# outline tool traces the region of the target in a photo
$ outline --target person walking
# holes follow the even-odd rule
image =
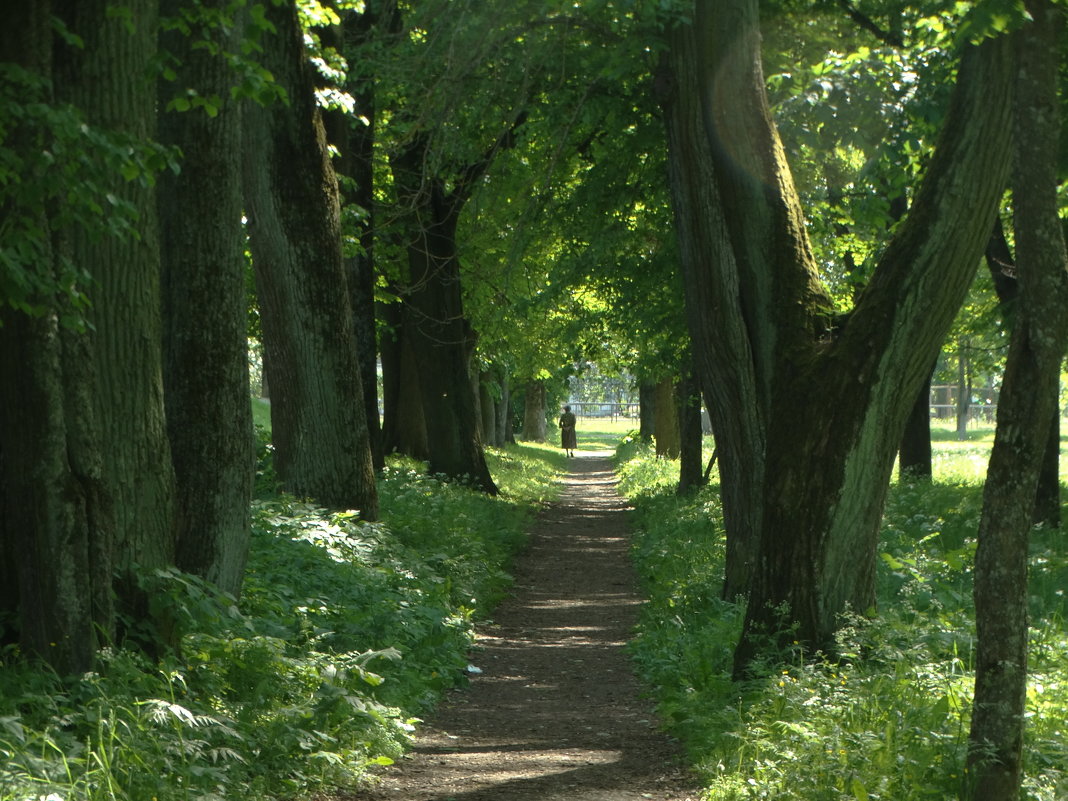
[[[577,446],[576,421],[576,416],[571,410],[570,405],[565,405],[559,421],[559,425],[561,432],[561,447],[565,450],[567,457],[574,457],[574,450]]]

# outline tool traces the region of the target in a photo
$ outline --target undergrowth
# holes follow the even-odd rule
[[[463,682],[474,621],[488,614],[508,587],[507,564],[522,545],[532,510],[547,499],[563,458],[551,450],[524,445],[490,453],[491,468],[503,491],[500,499],[423,475],[418,464],[396,461],[378,483],[384,523],[361,522],[355,513],[333,512],[271,493],[269,459],[260,465],[260,499],[254,502],[252,544],[243,592],[240,602],[175,569],[143,577],[155,605],[176,626],[177,650],[157,660],[121,647],[104,649],[95,672],[64,679],[23,661],[13,648],[0,653],[0,801],[218,801],[233,799],[293,799],[340,787],[352,787],[372,764],[386,764],[403,751],[417,717],[447,689]]]
[[[967,743],[973,674],[974,620],[971,597],[972,568],[981,502],[981,485],[971,477],[973,452],[957,473],[950,454],[938,457],[944,473],[931,484],[894,484],[885,515],[878,580],[880,612],[875,619],[852,618],[839,634],[838,660],[803,654],[765,679],[736,684],[731,679],[733,649],[740,632],[744,608],[720,598],[725,545],[717,485],[686,498],[675,496],[676,471],[634,443],[626,443],[618,453],[622,490],[635,503],[635,558],[647,598],[633,651],[639,671],[656,699],[665,726],[682,741],[706,783],[706,801],[769,799],[806,801],[950,799],[959,797]],[[1061,532],[1036,529],[1033,536],[1030,588],[1032,619],[1024,797],[1032,801],[1068,799],[1068,635],[1065,627],[1068,550]]]

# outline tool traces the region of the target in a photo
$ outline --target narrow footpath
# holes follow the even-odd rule
[[[538,517],[529,547],[518,562],[512,596],[497,609],[493,624],[482,628],[471,662],[483,672],[473,676],[469,687],[452,693],[423,727],[411,756],[383,771],[380,785],[355,797],[366,801],[698,801],[696,783],[684,772],[676,745],[656,729],[651,703],[641,697],[625,648],[636,623],[640,604],[629,556],[627,506],[618,494],[608,452],[578,451],[559,501]]]

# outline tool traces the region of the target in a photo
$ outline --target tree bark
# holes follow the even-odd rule
[[[177,79],[160,84],[160,141],[182,149],[181,172],[161,177],[159,197],[164,331],[164,383],[168,433],[176,477],[177,566],[202,577],[235,596],[240,592],[249,542],[254,452],[247,349],[247,307],[240,165],[241,135],[239,102],[229,97],[236,78],[225,59],[239,48],[242,29],[236,19],[229,26],[215,25],[189,33],[163,31],[160,44],[177,57]],[[203,97],[219,97],[222,103],[213,116],[198,108],[182,112],[164,110],[171,99],[192,87]],[[163,0],[162,14],[177,17],[186,0]],[[229,0],[205,0],[204,8],[226,15]],[[202,41],[212,41],[219,50],[193,45]]]
[[[267,6],[266,17],[275,30],[266,43],[261,61],[286,91],[289,106],[265,108],[251,102],[245,108],[244,173],[246,212],[264,334],[265,365],[272,390],[271,407],[276,469],[284,487],[295,495],[313,498],[330,507],[359,509],[367,520],[378,518],[378,503],[350,304],[341,251],[338,189],[327,147],[294,2]]]
[[[117,598],[124,611],[136,619],[147,615],[147,599],[138,586],[136,574],[174,563],[174,476],[165,422],[162,374],[159,235],[155,193],[148,181],[125,181],[116,175],[112,192],[132,205],[138,212],[137,237],[96,237],[76,229],[71,236],[71,258],[94,277],[90,321],[93,327],[93,363],[97,372],[93,400],[103,448],[102,480],[111,495],[115,524],[114,567],[118,574]],[[126,134],[137,142],[150,142],[156,138],[156,85],[145,79],[156,55],[158,4],[155,0],[134,0],[125,6],[129,13],[120,17],[110,13],[107,0],[61,0],[52,6],[69,31],[82,38],[84,48],[57,41],[55,59],[57,99],[82,109],[89,125]]]
[[[1027,678],[1027,579],[1028,541],[1039,474],[1049,438],[1049,426],[1056,404],[1054,391],[1068,334],[1068,261],[1058,215],[1057,174],[1059,129],[1058,68],[1062,12],[1048,0],[1027,0],[1026,6],[1034,21],[1014,34],[1018,61],[1014,145],[1013,196],[1019,283],[1018,307],[998,410],[997,429],[985,486],[975,569],[975,593],[977,636],[976,677],[965,795],[971,801],[1015,801],[1020,795]]]
[[[524,421],[522,438],[524,441],[541,442],[546,442],[547,429],[546,388],[543,381],[534,380],[527,382],[524,403]]]
[[[102,453],[92,400],[94,384],[91,333],[62,327],[60,321],[70,311],[56,276],[58,237],[54,246],[47,211],[40,209],[36,221],[44,252],[34,267],[57,291],[53,296],[34,299],[44,307],[38,317],[6,309],[0,316],[0,572],[0,609],[16,620],[23,653],[44,660],[61,675],[91,669],[101,633],[106,641],[113,633],[111,566],[112,517],[102,481]],[[0,59],[46,79],[51,78],[52,22],[49,2],[13,5],[0,32]],[[51,132],[26,120],[3,145],[22,159],[32,160],[50,146]],[[51,105],[54,99],[45,89],[41,96],[23,98]]]

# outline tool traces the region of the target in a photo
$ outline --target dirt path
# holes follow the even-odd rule
[[[374,801],[696,801],[700,794],[681,767],[675,746],[655,728],[650,704],[641,698],[625,650],[640,607],[628,553],[626,505],[617,493],[608,452],[578,452],[558,503],[544,512],[532,532],[530,546],[517,566],[514,593],[497,611],[494,623],[482,631],[472,660],[482,673],[474,676],[469,688],[451,694],[422,731],[411,757],[384,772],[380,786],[356,798]]]

